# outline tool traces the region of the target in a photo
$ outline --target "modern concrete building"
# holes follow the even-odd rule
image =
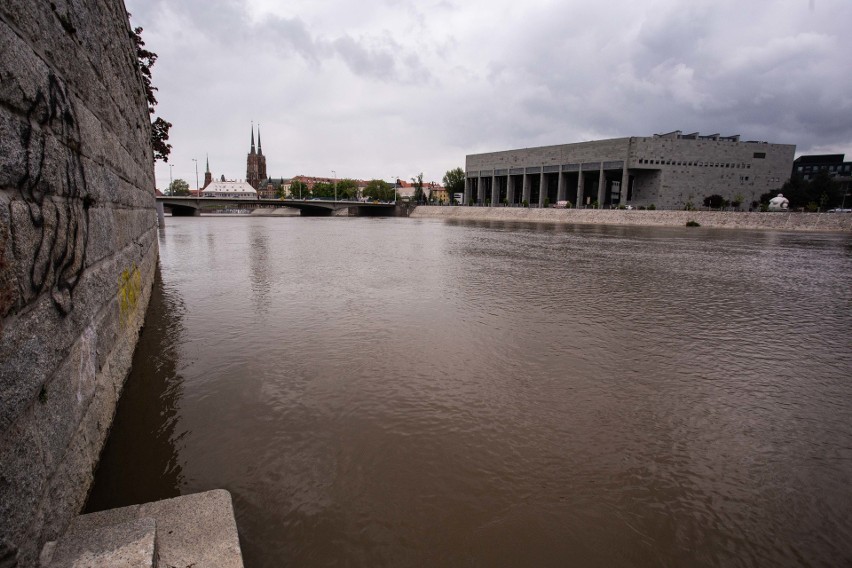
[[[503,203],[520,204],[526,201],[533,206],[568,201],[573,205],[606,207],[623,205],[683,208],[689,203],[699,207],[706,196],[718,194],[729,200],[750,204],[767,191],[779,189],[789,177],[796,145],[740,140],[739,136],[684,134],[680,131],[646,137],[632,137],[468,155],[466,159],[465,202],[496,205]]]
[[[814,178],[821,172],[826,172],[831,178],[852,176],[852,162],[844,161],[845,154],[831,154],[829,155],[802,155],[794,161],[792,173],[799,176],[804,180],[808,181]]]

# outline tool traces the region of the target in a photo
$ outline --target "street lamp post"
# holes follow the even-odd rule
[[[334,179],[334,200],[337,201],[337,188],[336,171],[332,170],[332,172]]]
[[[196,191],[198,191],[199,187],[199,182],[198,184],[199,179],[198,176],[197,159],[192,159],[193,162],[195,162],[196,183]]]
[[[173,172],[172,167],[173,169],[173,164],[169,164],[170,172],[170,177],[169,194],[171,194],[173,181]]]

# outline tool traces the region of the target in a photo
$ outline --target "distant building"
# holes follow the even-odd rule
[[[440,185],[436,184],[429,187],[429,199],[438,202],[449,203],[449,195],[447,189]]]
[[[793,161],[792,175],[796,175],[806,180],[811,180],[820,172],[826,172],[831,177],[848,177],[852,176],[852,162],[848,162],[844,161],[845,154],[830,154],[826,155],[803,155]]]
[[[684,134],[680,131],[646,137],[632,137],[468,155],[466,159],[465,202],[519,204],[526,200],[530,205],[568,201],[575,205],[610,207],[624,205],[681,208],[689,204],[700,206],[706,196],[717,194],[731,201],[741,200],[745,205],[758,200],[761,194],[780,189],[789,176],[796,146],[754,141],[741,142],[739,136]]]
[[[212,182],[203,189],[200,193],[202,197],[218,197],[233,198],[254,199],[258,199],[258,193],[251,185],[244,181],[218,181]]]
[[[446,200],[446,190],[439,184],[435,182],[427,182],[423,181],[423,192],[427,200]],[[395,185],[398,198],[413,198],[416,190],[415,183],[397,179]]]
[[[293,177],[290,181],[291,183],[296,181],[304,183],[310,191],[317,183],[335,184],[336,179],[329,177],[318,177],[310,176],[298,175]]]
[[[267,179],[267,171],[266,158],[263,154],[260,136],[260,130],[258,127],[258,143],[257,150],[255,149],[254,130],[252,124],[251,137],[251,142],[250,151],[247,156],[247,168],[246,179],[247,183],[257,190],[261,181]]]
[[[207,156],[206,159],[206,167],[204,179],[204,185],[202,186],[202,190],[208,186],[212,181],[212,175],[210,171],[209,162],[209,156]]]
[[[264,199],[276,199],[278,196],[278,191],[280,187],[286,189],[289,185],[290,180],[283,178],[266,178],[268,179],[261,180],[257,189],[259,198]]]

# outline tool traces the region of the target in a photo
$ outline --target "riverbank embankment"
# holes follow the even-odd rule
[[[430,218],[447,219],[580,224],[654,226],[685,226],[688,221],[698,222],[702,227],[737,229],[852,233],[852,213],[776,213],[754,212],[716,211],[630,210],[618,209],[578,209],[450,206],[418,206],[410,214],[410,218]]]

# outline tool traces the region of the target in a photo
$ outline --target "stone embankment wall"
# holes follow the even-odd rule
[[[852,214],[844,213],[771,213],[702,211],[578,209],[440,206],[418,206],[411,214],[411,218],[431,218],[584,224],[634,225],[651,226],[685,226],[686,222],[692,220],[697,222],[703,227],[719,228],[799,231],[852,232]]]
[[[42,543],[59,535],[84,504],[130,363],[149,297],[158,252],[150,119],[126,10],[121,0],[46,1],[4,0],[0,4],[0,566],[33,566]]]

